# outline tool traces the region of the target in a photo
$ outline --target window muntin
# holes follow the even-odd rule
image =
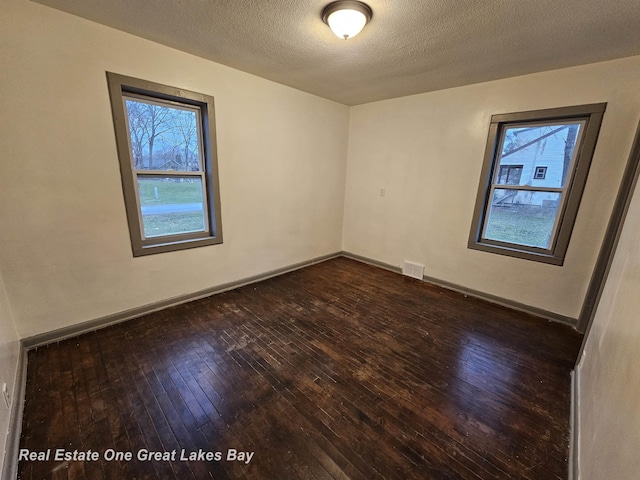
[[[605,104],[599,104],[532,112],[493,116],[483,170],[469,242],[471,248],[555,264],[562,264],[586,179]]]
[[[108,77],[127,215],[134,256],[221,243],[220,210],[212,97],[128,77],[107,73]]]

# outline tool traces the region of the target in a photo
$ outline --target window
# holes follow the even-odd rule
[[[492,116],[488,140],[469,241],[470,248],[558,265],[562,265],[574,224],[606,104],[595,104],[579,106]]]
[[[111,73],[107,73],[127,217],[134,257],[151,254],[221,243],[222,237],[215,137],[214,99],[210,96]]]
[[[534,177],[534,179],[539,180],[544,180],[546,177],[547,167],[545,166],[543,167],[536,167]]]
[[[503,184],[514,185],[518,185],[520,181],[523,169],[523,165],[501,165],[500,170],[498,176],[498,183]]]

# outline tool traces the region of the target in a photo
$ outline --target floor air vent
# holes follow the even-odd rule
[[[405,261],[402,272],[405,275],[414,278],[422,280],[423,278],[425,266],[420,264],[415,263],[413,262]]]

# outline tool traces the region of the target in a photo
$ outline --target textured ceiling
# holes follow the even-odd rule
[[[373,11],[373,19],[358,36],[346,41],[337,38],[321,20],[321,12],[328,0],[37,0],[41,3],[192,54],[348,105],[352,105],[524,74],[640,54],[640,1],[631,0],[367,0]]]

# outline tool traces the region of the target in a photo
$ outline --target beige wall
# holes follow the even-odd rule
[[[18,338],[8,300],[6,295],[4,283],[0,273],[0,387],[3,383],[7,383],[10,395],[13,401],[15,390],[16,372],[18,367],[19,345]],[[0,472],[2,472],[5,448],[10,419],[10,411],[5,405],[4,399],[0,397]]]
[[[397,266],[406,260],[425,264],[427,276],[573,318],[578,316],[640,114],[640,56],[621,60],[524,76],[352,107],[351,114],[343,243],[344,250]],[[588,182],[564,266],[559,267],[468,249],[467,244],[491,115],[597,102],[608,102]],[[380,196],[380,188],[386,188],[386,196]]]
[[[0,263],[20,338],[27,337],[261,273],[341,250],[349,108],[24,0],[4,0],[0,20],[0,143],[2,147],[0,185]],[[215,97],[224,244],[133,259],[128,234],[105,72],[110,71],[209,94]]]
[[[603,479],[630,480],[637,479],[640,471],[640,457],[638,450],[640,443],[640,319],[638,314],[640,307],[640,188],[636,188],[605,288],[577,372],[579,384],[579,467],[581,480],[599,480]]]

